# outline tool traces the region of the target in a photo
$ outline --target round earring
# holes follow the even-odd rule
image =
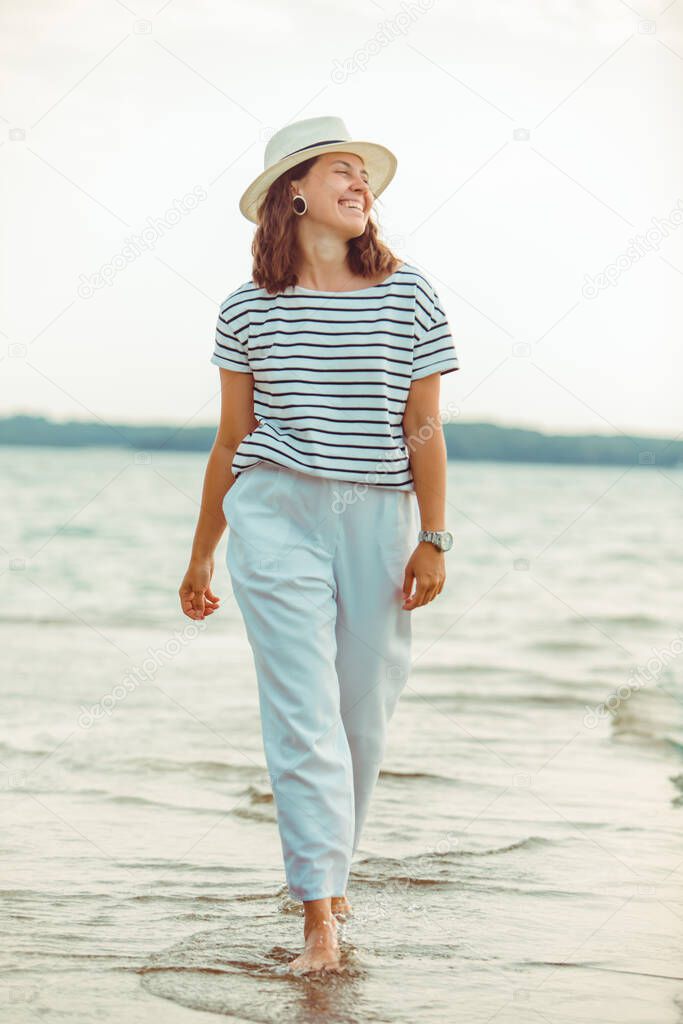
[[[301,216],[306,213],[308,208],[304,195],[298,194],[292,198],[292,208],[295,214]],[[303,204],[303,208],[301,208],[301,204]]]

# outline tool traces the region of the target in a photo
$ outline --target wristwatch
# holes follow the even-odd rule
[[[450,550],[453,544],[453,535],[448,531],[432,531],[420,530],[418,537],[418,542],[427,541],[435,545],[437,549],[444,552]]]

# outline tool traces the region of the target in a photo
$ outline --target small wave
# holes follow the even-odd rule
[[[584,970],[603,972],[611,974],[647,978],[654,978],[664,980],[683,981],[683,977],[679,974],[662,974],[648,971],[626,970],[589,961],[538,961],[528,960],[527,965],[535,967],[547,967]]]
[[[553,653],[568,653],[593,650],[598,646],[597,641],[591,642],[584,640],[558,640],[533,641],[529,646],[534,650]]]
[[[241,801],[233,809],[232,814],[236,817],[251,821],[272,823],[277,821],[273,794],[271,790],[263,790],[253,785],[248,787],[245,794],[248,798],[248,803],[245,807]]]
[[[486,856],[509,852],[518,849],[524,849],[539,848],[554,845],[554,841],[540,836],[531,836],[502,847],[493,848],[481,851],[462,851],[462,856]]]
[[[135,609],[131,608],[128,613],[99,615],[90,612],[88,622],[103,627],[123,627],[130,631],[147,630],[151,627],[157,627],[170,630],[173,625],[167,617],[155,617],[151,615],[142,615]],[[0,624],[6,624],[18,627],[52,626],[75,629],[79,627],[74,624],[73,616],[66,613],[62,616],[32,615],[30,611],[16,614],[0,614]]]
[[[434,781],[457,782],[457,781],[438,774],[426,772],[401,772],[396,770],[380,769],[380,779],[384,778],[388,779],[405,780],[425,780]]]
[[[416,675],[426,675],[430,677],[444,675],[450,678],[459,675],[464,675],[468,677],[487,675],[499,675],[507,671],[502,665],[488,665],[481,663],[469,663],[441,665],[436,665],[417,663],[412,670]]]
[[[273,804],[274,800],[272,790],[260,790],[253,785],[248,787],[246,792],[252,804]]]
[[[50,748],[38,748],[20,747],[6,742],[0,741],[0,758],[16,756],[45,757],[53,753],[55,748],[54,746]]]
[[[128,897],[128,902],[137,903],[154,903],[168,902],[176,904],[186,903],[191,906],[204,903],[209,906],[230,905],[234,902],[234,896],[207,895],[199,894],[175,894],[164,892],[148,892]],[[164,891],[166,888],[166,881],[164,881]]]
[[[455,693],[435,693],[422,690],[419,694],[402,696],[401,701],[420,703],[427,701],[434,705],[444,706],[455,711],[478,711],[481,706],[490,715],[509,716],[511,707],[515,708],[520,706],[559,709],[564,708],[568,709],[583,708],[592,696],[589,692],[585,697],[579,693],[562,691],[543,693],[535,692],[531,693],[519,692],[509,689],[503,700],[493,701],[490,693],[459,692]],[[549,679],[540,680],[547,686]],[[556,681],[551,682],[552,687],[557,686]]]
[[[592,616],[591,621],[597,624],[608,626],[645,627],[658,627],[662,625],[662,620],[653,616],[640,614],[615,614],[611,615]]]
[[[183,873],[190,875],[197,875],[204,886],[212,884],[204,881],[204,875],[215,874],[235,875],[240,873],[247,874],[252,871],[251,867],[240,867],[226,863],[216,864],[197,864],[171,859],[156,859],[142,858],[137,861],[117,861],[117,865],[123,869],[151,871],[156,870],[162,870],[171,876]],[[175,884],[170,877],[164,879],[164,886]],[[224,883],[212,883],[221,886]]]
[[[59,532],[60,537],[90,537],[99,535],[99,526],[89,526],[82,524],[72,524],[61,525]]]
[[[678,807],[683,805],[683,773],[675,776],[671,776],[670,779],[674,786],[679,792],[672,800],[672,805]]]
[[[116,762],[117,770],[134,773],[138,773],[141,769],[161,773],[173,773],[188,772],[204,780],[221,782],[239,777],[259,777],[265,773],[265,769],[253,764],[237,764],[207,760],[194,760],[184,762],[166,758],[148,757],[135,757]]]
[[[668,752],[673,751],[679,754],[683,751],[680,732],[675,728],[680,719],[678,699],[667,689],[659,687],[649,690],[645,689],[634,691],[627,700],[621,701],[611,712],[611,726],[613,738],[617,741],[646,744],[650,748]]]
[[[175,812],[220,814],[226,813],[224,808],[207,805],[184,805],[166,801],[144,797],[132,794],[114,794],[104,790],[88,788],[77,791],[77,797],[91,798],[100,803],[110,803],[120,806],[146,806],[158,808],[165,808]],[[23,792],[53,792],[53,790],[31,790],[24,787]]]
[[[398,859],[378,857],[368,857],[353,866],[351,874],[367,883],[384,885],[388,882],[407,882],[413,885],[438,885],[443,883],[451,873],[450,869],[463,858],[470,857],[474,858],[487,857],[510,853],[514,851],[538,849],[553,845],[555,841],[539,836],[530,836],[503,846],[479,849],[451,849],[441,853],[430,851],[422,855],[413,855]]]

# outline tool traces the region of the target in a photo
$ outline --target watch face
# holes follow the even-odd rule
[[[451,533],[447,531],[444,531],[441,538],[441,547],[444,552],[450,550],[453,544],[453,537]]]

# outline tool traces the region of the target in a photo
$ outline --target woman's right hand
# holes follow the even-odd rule
[[[220,598],[211,591],[210,584],[214,570],[214,558],[192,559],[179,589],[179,594],[183,613],[194,620],[202,619],[219,609]]]

